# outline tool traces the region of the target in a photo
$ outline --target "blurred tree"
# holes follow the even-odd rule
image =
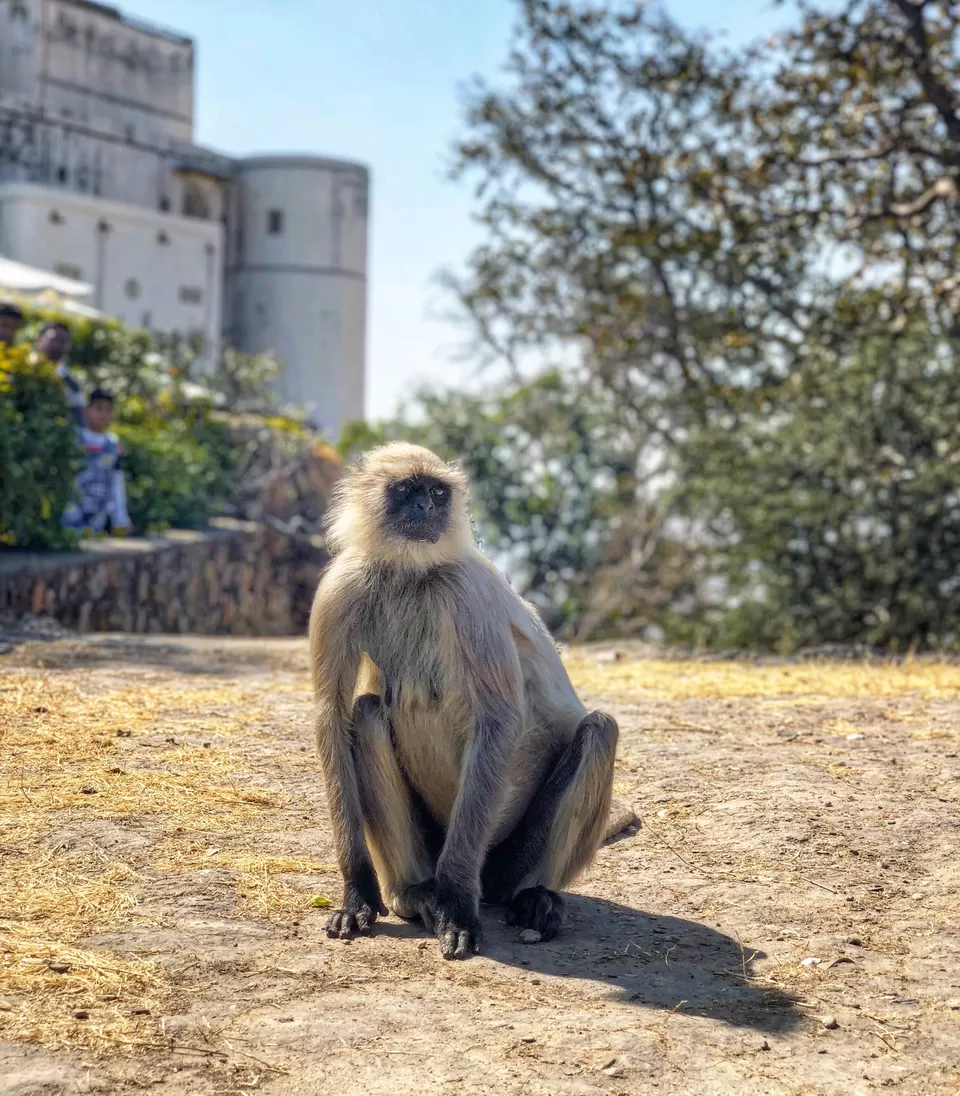
[[[651,444],[673,444],[686,426],[739,407],[738,393],[782,379],[802,364],[809,340],[848,342],[856,328],[836,324],[835,299],[847,289],[887,285],[905,316],[920,312],[939,333],[958,334],[960,227],[960,56],[957,51],[960,7],[907,0],[848,0],[838,9],[802,4],[799,27],[764,45],[730,55],[678,27],[654,4],[520,0],[521,17],[504,90],[477,83],[467,99],[467,135],[458,146],[453,175],[474,178],[487,240],[473,253],[463,278],[447,277],[469,319],[479,347],[517,371],[528,355],[573,357],[645,416]]]
[[[932,337],[920,321],[889,334],[890,308],[878,295],[851,301],[862,326],[854,348],[840,360],[828,349],[812,353],[807,364],[785,383],[759,395],[755,413],[741,417],[736,431],[721,421],[690,436],[682,449],[687,468],[678,494],[689,516],[707,523],[713,566],[732,598],[707,613],[686,635],[724,646],[789,649],[823,643],[863,643],[892,649],[953,647],[960,643],[960,398],[957,388],[958,347]]]
[[[661,495],[661,525],[667,500],[683,501],[688,531],[740,600],[740,621],[752,603],[761,613],[739,641],[771,643],[866,637],[882,643],[938,642],[946,633],[932,602],[952,565],[952,496],[935,490],[952,476],[942,431],[956,409],[948,381],[960,331],[960,196],[959,7],[929,0],[844,0],[838,8],[802,2],[795,27],[768,43],[732,53],[678,27],[655,4],[519,0],[521,17],[502,88],[476,83],[467,100],[467,134],[458,146],[453,175],[474,179],[486,241],[473,253],[463,276],[446,278],[467,316],[481,360],[502,362],[519,381],[530,363],[557,363],[591,378],[623,424],[628,408],[635,427],[621,461],[620,526],[637,512],[642,470],[654,464],[690,490]],[[609,517],[593,545],[603,542],[614,587],[650,581],[645,554],[618,548]],[[909,488],[883,486],[891,474],[884,444],[913,461],[913,429],[931,452]],[[847,505],[855,519],[834,529]]]
[[[845,291],[885,285],[896,294],[900,315],[923,314],[931,329],[952,336],[960,335],[960,273],[956,270],[960,247],[960,5],[932,0],[846,0],[839,8],[805,1],[800,6],[801,22],[778,41],[771,81],[753,80],[746,98],[759,152],[758,169],[769,176],[771,185],[766,201],[773,225],[794,224],[808,231],[806,247],[833,260],[834,282],[841,281]]]

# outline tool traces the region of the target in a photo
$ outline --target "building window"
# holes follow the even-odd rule
[[[184,216],[206,220],[211,218],[211,209],[207,194],[202,187],[188,183],[184,190],[182,211]]]
[[[128,298],[134,300],[139,297],[141,290],[139,281],[135,278],[128,278],[125,284],[125,292]]]
[[[178,296],[180,303],[190,305],[201,305],[203,296],[202,290],[198,287],[188,286],[180,286]]]
[[[157,236],[157,243],[162,246],[166,246],[170,244],[170,239],[166,232],[161,230]]]
[[[63,277],[79,281],[83,281],[83,273],[82,268],[74,264],[60,262],[54,264],[54,272]]]
[[[57,174],[57,179],[59,183],[66,183],[68,179],[68,172],[67,168],[62,166],[58,169]]]
[[[267,233],[273,235],[279,235],[283,233],[284,221],[283,211],[279,210],[269,210],[267,216]]]
[[[165,196],[160,198],[159,207],[162,212],[169,212],[171,207],[171,203],[168,197]]]
[[[52,210],[49,215],[49,223],[56,225],[62,225],[65,220],[61,213],[57,210]]]

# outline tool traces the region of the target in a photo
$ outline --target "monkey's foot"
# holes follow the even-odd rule
[[[391,903],[392,908],[397,917],[406,920],[422,920],[429,933],[434,933],[433,910],[436,904],[436,885],[433,878],[401,888]]]
[[[355,933],[370,935],[378,914],[388,912],[380,900],[379,891],[365,896],[357,886],[347,885],[344,895],[343,908],[331,914],[326,924],[327,936],[348,939]]]
[[[508,908],[506,919],[508,924],[524,929],[532,929],[540,933],[542,940],[547,941],[556,937],[562,927],[564,914],[564,902],[560,895],[542,886],[536,886],[519,891]]]

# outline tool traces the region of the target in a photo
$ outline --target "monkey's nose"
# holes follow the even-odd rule
[[[417,499],[417,507],[421,512],[426,513],[430,512],[434,508],[432,500],[428,497],[422,497]]]

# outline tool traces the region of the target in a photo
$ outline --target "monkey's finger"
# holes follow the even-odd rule
[[[351,935],[357,928],[356,919],[354,915],[347,913],[342,913],[339,935],[340,939],[349,939]]]
[[[389,912],[388,908],[384,904],[382,900],[378,900],[378,909],[379,915],[384,916],[388,916]]]
[[[456,953],[459,943],[459,935],[455,929],[450,928],[441,933],[439,940],[441,952],[442,956],[446,959],[452,959],[456,957]]]
[[[376,915],[373,910],[368,907],[364,907],[356,914],[356,921],[357,931],[361,934],[366,935],[370,935],[374,923],[376,919]]]
[[[472,954],[479,950],[479,941],[469,932],[463,931],[458,934],[457,944],[453,954],[453,958],[458,959],[467,959]]]
[[[328,936],[332,937],[336,937],[340,934],[341,915],[338,910],[328,918],[325,928]]]

